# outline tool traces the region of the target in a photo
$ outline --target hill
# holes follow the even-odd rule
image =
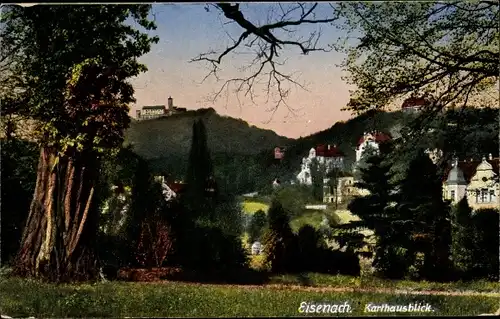
[[[133,121],[125,136],[125,142],[133,145],[133,149],[141,156],[150,161],[154,170],[166,171],[175,175],[183,175],[190,148],[193,122],[198,119],[203,119],[207,131],[208,145],[215,161],[226,161],[226,154],[233,158],[241,158],[255,156],[264,152],[271,153],[275,146],[285,146],[294,140],[280,136],[271,130],[267,130],[255,127],[242,120],[220,115],[212,108],[196,110],[157,119],[142,121]]]

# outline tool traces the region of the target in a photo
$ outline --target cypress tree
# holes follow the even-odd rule
[[[449,274],[450,266],[451,227],[449,219],[449,206],[442,200],[442,180],[437,171],[437,167],[423,150],[419,150],[416,156],[411,162],[405,178],[398,186],[397,202],[396,209],[404,227],[405,234],[410,235],[408,248],[412,259],[419,253],[423,254],[424,258],[423,266],[418,270],[419,275],[431,279],[442,279]]]
[[[389,143],[382,143],[380,147],[379,153],[374,152],[364,156],[363,165],[359,165],[358,172],[360,181],[356,183],[356,187],[366,190],[370,193],[366,196],[354,198],[347,207],[354,214],[360,217],[360,221],[352,222],[346,227],[350,230],[362,228],[366,228],[373,230],[376,241],[374,248],[375,254],[373,265],[379,275],[384,277],[397,278],[401,277],[406,273],[407,265],[403,247],[405,246],[405,233],[396,210],[390,205],[392,198],[392,185],[390,184],[391,172],[391,164],[385,159],[391,153],[393,146]],[[353,240],[359,240],[359,237],[353,237]]]
[[[474,239],[473,237],[474,233],[472,215],[472,210],[468,203],[466,195],[464,196],[453,209],[452,222],[452,258],[455,268],[460,276],[466,278],[470,272],[474,261],[473,262]]]
[[[193,122],[192,133],[192,139],[188,162],[188,167],[186,175],[187,190],[184,199],[185,206],[199,217],[202,210],[207,211],[209,203],[206,190],[210,179],[213,173],[212,163],[207,143],[206,129],[201,119]]]
[[[289,218],[286,212],[283,208],[280,202],[274,199],[268,211],[268,228],[264,234],[263,243],[264,247],[263,248],[266,264],[268,264],[272,272],[279,273],[290,271],[293,260],[292,261],[294,250],[294,235],[289,224]]]

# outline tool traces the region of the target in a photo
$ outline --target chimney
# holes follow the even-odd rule
[[[490,161],[493,160],[492,153],[491,154],[490,152],[488,157]]]
[[[169,110],[173,110],[173,98],[170,96],[169,95],[168,102],[168,108]]]

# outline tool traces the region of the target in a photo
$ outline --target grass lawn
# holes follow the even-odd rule
[[[250,200],[246,200],[242,202],[243,210],[243,211],[248,214],[252,214],[258,211],[258,210],[262,210],[266,213],[270,206],[264,203]]]
[[[371,313],[365,313],[365,305],[369,303],[403,305],[418,302],[429,303],[435,311],[431,313],[408,313],[412,315],[473,315],[495,312],[499,304],[499,298],[476,296],[472,297],[462,296],[419,296],[400,294],[353,292],[346,293],[309,291],[282,286],[274,287],[248,287],[225,285],[206,285],[171,282],[167,283],[136,283],[116,282],[76,285],[61,285],[45,284],[28,280],[0,278],[0,313],[14,317],[160,317],[185,317],[272,316],[299,316],[298,309],[302,301],[322,303],[340,303],[348,302],[352,310],[351,315],[375,315]]]
[[[315,273],[309,273],[300,275],[283,275],[270,277],[270,283],[294,285],[302,285],[318,287],[342,287],[355,288],[378,289],[393,289],[415,291],[440,291],[457,292],[466,291],[483,292],[500,293],[500,282],[480,281],[443,283],[423,281],[397,280],[392,280],[382,279],[372,276],[355,277],[338,275],[331,275]],[[500,299],[498,305],[500,308]]]

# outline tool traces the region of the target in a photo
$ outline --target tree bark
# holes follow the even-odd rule
[[[57,157],[56,151],[48,147],[41,147],[35,190],[28,217],[22,238],[21,247],[16,258],[14,268],[16,274],[25,277],[40,278],[58,282],[91,280],[97,278],[99,273],[98,260],[94,247],[97,234],[98,212],[93,202],[94,192],[97,175],[97,159],[93,156],[80,154],[76,157]]]

